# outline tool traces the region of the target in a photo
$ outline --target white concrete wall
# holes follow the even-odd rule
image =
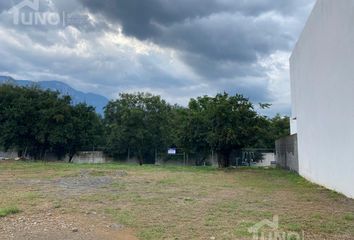
[[[292,88],[293,116],[296,120],[298,139],[298,147],[300,174],[309,180],[354,198],[354,0],[319,0],[290,59]]]
[[[9,159],[14,159],[18,157],[18,153],[16,151],[12,151],[4,152],[0,151],[0,160]]]
[[[273,153],[263,153],[263,157],[262,161],[261,161],[254,166],[261,167],[268,167],[272,166],[272,162],[276,161],[275,160],[275,154]]]
[[[297,133],[277,140],[275,146],[276,144],[276,158],[277,164],[279,167],[287,169],[291,171],[298,172],[299,172],[298,151]]]
[[[97,151],[92,151],[90,152],[79,152],[73,157],[72,161],[73,163],[84,164],[86,163],[97,164],[110,162],[110,159],[107,158],[103,152]]]

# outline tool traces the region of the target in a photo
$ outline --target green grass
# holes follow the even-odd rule
[[[7,217],[5,216],[16,214],[20,212],[20,210],[16,207],[8,207],[6,208],[0,208],[0,217]]]
[[[346,215],[345,213],[344,219],[347,221],[353,221],[354,223],[354,213],[347,213]]]
[[[239,223],[236,227],[236,229],[234,233],[236,237],[240,237],[241,238],[245,237],[249,237],[250,235],[249,231],[247,230],[254,225],[254,222],[243,222]]]
[[[279,215],[281,230],[299,232],[304,231],[320,239],[335,239],[339,236],[351,236],[354,240],[354,201],[346,198],[344,196],[311,183],[296,174],[278,169],[265,169],[245,168],[221,170],[210,167],[191,167],[121,164],[117,163],[97,165],[82,164],[82,165],[58,163],[20,163],[0,164],[0,188],[3,192],[0,196],[0,206],[10,206],[14,204],[25,210],[23,214],[36,214],[48,208],[66,214],[78,214],[88,212],[96,212],[98,216],[105,216],[108,220],[131,229],[140,240],[161,239],[206,239],[241,240],[252,239],[252,235],[248,232],[248,228],[265,219],[272,220],[274,215]],[[61,179],[80,178],[83,169],[87,173],[84,178],[99,178],[106,176],[114,179],[106,185],[97,187],[70,195],[56,183]],[[28,180],[43,181],[43,186],[34,183],[31,188],[15,183],[19,180]],[[117,176],[117,171],[125,171],[127,176]],[[13,183],[10,187],[2,179]]]
[[[128,225],[133,225],[135,221],[134,217],[132,216],[130,212],[119,209],[107,208],[106,210],[105,208],[105,213],[110,215],[117,221],[121,224]]]
[[[20,161],[15,164],[0,164],[0,169],[5,170],[23,170],[27,169],[33,171],[52,170],[61,171],[65,171],[69,172],[73,170],[90,169],[95,169],[96,171],[105,170],[135,170],[149,172],[159,170],[166,170],[172,172],[178,172],[182,171],[191,172],[204,172],[217,171],[217,169],[212,167],[194,167],[174,166],[168,165],[164,166],[148,165],[139,166],[136,164],[114,163],[106,164],[94,164],[96,165],[88,164],[79,164],[57,163],[33,162],[28,162]]]
[[[154,227],[148,228],[144,230],[139,233],[139,237],[140,239],[151,240],[162,239],[164,235],[166,230],[163,227],[159,226],[158,227]]]

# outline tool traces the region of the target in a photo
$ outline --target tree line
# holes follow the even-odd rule
[[[83,104],[73,105],[70,96],[62,96],[57,92],[47,91],[32,87],[21,87],[3,84],[0,88],[0,145],[4,150],[17,149],[22,156],[29,156],[35,159],[43,159],[48,152],[54,153],[60,158],[69,156],[70,161],[77,151],[92,149],[99,147],[115,159],[134,158],[138,159],[140,164],[153,163],[157,152],[165,152],[171,147],[183,149],[185,152],[193,154],[198,161],[206,160],[212,149],[219,157],[219,167],[228,167],[230,163],[230,156],[233,150],[247,148],[274,148],[275,140],[289,134],[289,118],[278,115],[272,119],[258,113],[250,100],[240,94],[232,95],[221,93],[213,97],[205,96],[191,99],[187,107],[169,104],[159,96],[147,93],[121,94],[117,100],[110,101],[106,107],[104,117],[99,116],[93,107]],[[268,104],[259,104],[263,108],[268,108]]]
[[[20,156],[28,156],[35,159],[43,159],[48,152],[55,153],[60,159],[68,154],[70,162],[76,152],[86,147],[94,146],[101,144],[103,136],[103,128],[102,121],[96,113],[94,108],[85,104],[72,105],[70,96],[62,96],[57,92],[45,91],[35,87],[19,87],[11,85],[2,85],[0,88],[0,145],[4,150],[15,149],[18,151]]]

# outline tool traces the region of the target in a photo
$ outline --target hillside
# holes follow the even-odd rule
[[[7,76],[0,76],[0,84],[8,83],[15,84],[19,86],[27,86],[36,85],[43,89],[47,90],[48,89],[54,91],[58,91],[62,94],[71,96],[74,104],[82,103],[86,103],[96,108],[97,113],[101,114],[102,116],[104,112],[104,108],[107,104],[109,100],[105,97],[97,94],[91,93],[87,93],[79,91],[64,83],[59,81],[43,81],[37,82],[26,80],[16,80],[11,77]]]

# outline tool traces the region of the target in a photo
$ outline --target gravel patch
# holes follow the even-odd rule
[[[118,181],[123,177],[128,176],[128,173],[124,171],[120,171],[108,172],[103,175],[105,176],[96,176],[96,174],[100,174],[100,172],[89,170],[81,170],[77,176],[69,177],[63,177],[58,179],[52,180],[46,180],[22,179],[18,180],[13,184],[17,184],[29,187],[34,187],[39,188],[45,192],[53,192],[52,190],[59,190],[60,195],[65,197],[75,195],[80,195],[84,193],[96,192],[102,189],[109,187],[112,183],[116,183]],[[54,191],[55,192],[59,191]]]

